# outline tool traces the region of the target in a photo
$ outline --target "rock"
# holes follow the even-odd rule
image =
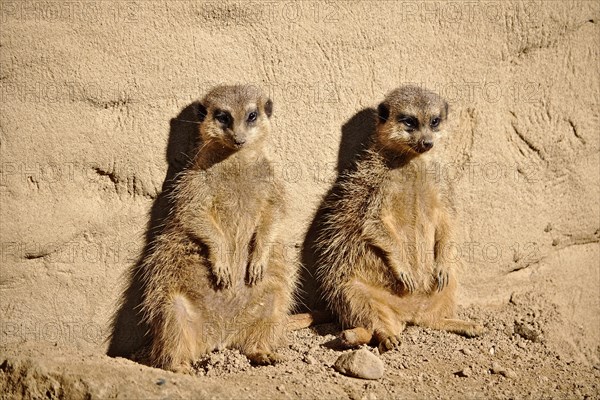
[[[505,368],[495,361],[492,365],[491,372],[494,374],[499,374],[507,378],[514,379],[518,377],[516,373],[512,370],[508,368]]]
[[[313,356],[309,355],[305,355],[303,359],[303,361],[307,364],[315,364],[316,362],[315,358]]]
[[[339,372],[345,375],[358,378],[367,379],[379,379],[383,376],[384,370],[384,364],[378,357],[366,349],[365,348],[343,354],[338,357],[335,363],[334,368]]]
[[[524,323],[520,322],[516,322],[514,326],[514,332],[518,335],[525,339],[529,340],[533,342],[541,342],[541,333]]]
[[[470,377],[472,374],[472,370],[470,367],[466,367],[454,374],[460,377]]]
[[[508,368],[506,368],[501,374],[507,378],[512,379],[517,379],[518,377],[518,375],[512,369]]]

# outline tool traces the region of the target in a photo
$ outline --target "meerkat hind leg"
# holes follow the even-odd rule
[[[234,347],[239,348],[242,353],[245,354],[253,365],[271,365],[283,361],[283,358],[274,352],[273,349],[283,339],[288,320],[286,315],[278,316],[276,312],[276,315],[268,316],[257,318],[250,322],[246,322],[245,325],[236,336]]]
[[[406,322],[399,313],[390,306],[393,302],[394,296],[388,291],[358,280],[353,280],[350,285],[346,287],[346,293],[350,308],[355,315],[360,315],[369,320],[368,326],[372,326],[371,329],[360,327],[343,331],[340,336],[340,341],[345,345],[352,347],[369,343],[374,338],[379,345],[380,351],[387,351],[397,346],[400,342],[399,337],[406,327]]]
[[[246,328],[242,334],[244,337],[243,343],[240,350],[250,361],[254,365],[272,365],[283,361],[283,358],[277,354],[272,349],[272,345],[278,336],[282,335],[282,331],[285,327],[285,323],[277,323],[266,320],[262,321],[257,321]]]
[[[177,372],[191,373],[191,362],[197,357],[197,331],[196,329],[198,317],[192,306],[183,294],[177,294],[172,296],[171,302],[166,305],[163,315],[163,324],[159,328],[155,330],[151,354],[155,364],[158,364],[164,368]]]

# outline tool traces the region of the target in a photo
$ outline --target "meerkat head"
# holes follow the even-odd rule
[[[394,90],[387,95],[385,99],[378,107],[378,115],[376,141],[385,147],[397,152],[414,156],[427,152],[434,146],[434,142],[441,136],[446,124],[448,112],[448,103],[438,95],[428,90],[413,86],[404,86]]]
[[[251,144],[263,138],[270,131],[270,118],[272,114],[272,102],[258,87],[250,85],[233,85],[231,86],[219,86],[211,90],[201,101],[198,105],[198,117],[200,121],[200,134],[204,142],[213,142],[235,150]]]

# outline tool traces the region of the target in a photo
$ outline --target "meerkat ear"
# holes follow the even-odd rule
[[[447,102],[444,102],[445,116],[447,118],[449,110],[449,106]]]
[[[273,104],[271,99],[267,99],[266,103],[265,101],[264,109],[267,116],[268,117],[270,118],[272,114],[272,112]]]
[[[383,123],[387,121],[389,117],[389,108],[384,103],[380,103],[378,107],[378,122]]]
[[[207,110],[205,106],[200,103],[198,103],[197,108],[197,116],[200,122],[203,122],[207,115]]]

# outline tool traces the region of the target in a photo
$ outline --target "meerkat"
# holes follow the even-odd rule
[[[282,246],[278,244],[278,227],[284,215],[285,199],[283,185],[275,178],[267,147],[267,141],[271,128],[272,102],[258,87],[237,85],[215,87],[197,104],[200,145],[190,165],[179,177],[173,192],[173,209],[166,219],[163,231],[156,237],[151,254],[142,265],[144,289],[141,311],[150,331],[149,364],[168,370],[189,372],[191,363],[199,357],[216,349],[229,348],[237,349],[248,357],[253,364],[271,364],[281,360],[274,350],[282,342],[293,301],[297,270],[293,262],[286,260]]]
[[[455,271],[458,260],[452,243],[453,211],[447,191],[432,173],[432,149],[447,125],[448,105],[438,94],[415,86],[404,86],[392,91],[378,107],[376,129],[365,152],[356,163],[356,168],[339,178],[332,191],[333,195],[325,201],[325,212],[316,245],[318,259],[317,276],[325,300],[342,325],[343,330],[339,337],[342,345],[352,347],[376,341],[383,352],[399,344],[401,331],[409,324],[449,331],[470,337],[480,335],[484,328],[479,324],[454,318],[456,281]]]

